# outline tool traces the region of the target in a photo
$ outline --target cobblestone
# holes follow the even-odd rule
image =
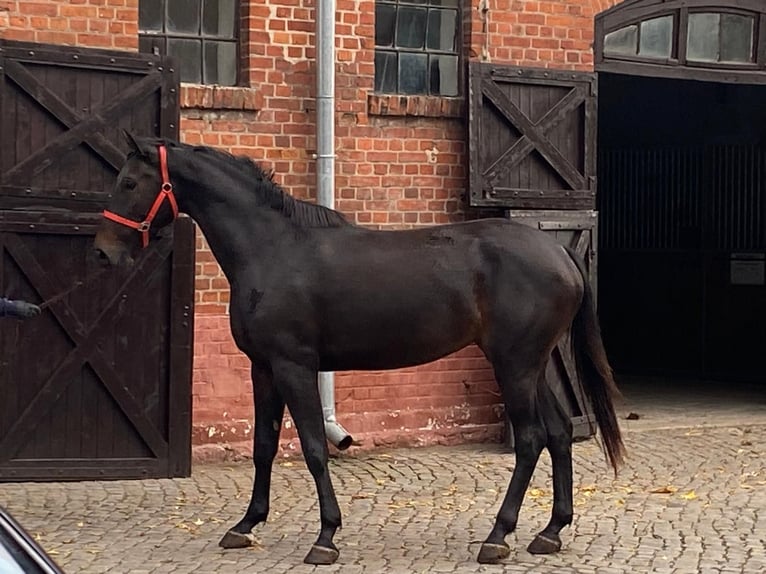
[[[766,426],[631,431],[627,435],[628,463],[615,480],[594,440],[575,445],[575,521],[563,531],[564,549],[556,556],[531,556],[524,547],[547,522],[551,505],[549,458],[544,454],[526,497],[517,532],[508,537],[513,553],[502,567],[478,565],[475,561],[478,544],[488,533],[513,468],[514,457],[498,446],[470,446],[396,450],[332,459],[332,472],[345,525],[335,538],[342,552],[338,564],[319,569],[326,573],[421,572],[467,573],[479,572],[607,574],[629,572],[696,572],[761,573],[766,564]],[[302,460],[277,462],[273,482],[272,513],[267,524],[256,528],[257,545],[247,550],[224,551],[216,545],[222,533],[242,515],[250,493],[253,467],[247,462],[196,466],[191,479],[68,483],[21,483],[0,485],[0,502],[34,535],[67,572],[153,574],[315,571],[301,562],[318,530],[318,508],[312,482]]]

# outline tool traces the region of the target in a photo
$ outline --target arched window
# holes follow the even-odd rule
[[[597,70],[646,75],[726,81],[746,81],[766,83],[766,9],[765,0],[627,0],[596,16],[596,31],[594,49]]]

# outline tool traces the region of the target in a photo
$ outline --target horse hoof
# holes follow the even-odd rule
[[[561,548],[562,544],[560,538],[556,535],[552,536],[546,536],[539,534],[528,546],[527,551],[532,554],[552,554],[558,552]]]
[[[220,541],[219,546],[227,549],[244,548],[253,546],[255,542],[255,536],[251,533],[242,534],[229,529]]]
[[[482,564],[492,564],[497,563],[509,556],[510,552],[510,548],[506,543],[498,544],[485,542],[482,545],[476,561]]]
[[[310,551],[304,559],[304,563],[315,565],[330,565],[336,562],[339,556],[339,552],[336,548],[322,547],[324,546],[313,545]]]

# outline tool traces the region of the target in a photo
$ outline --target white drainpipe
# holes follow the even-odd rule
[[[316,143],[317,147],[316,160],[317,192],[317,200],[319,204],[334,209],[334,200],[335,150],[334,146],[335,102],[334,90],[335,86],[335,0],[317,0],[316,9],[317,101]],[[353,442],[352,436],[336,421],[335,405],[334,372],[319,372],[318,381],[327,440],[341,450],[348,448]]]

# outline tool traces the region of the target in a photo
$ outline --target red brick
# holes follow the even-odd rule
[[[73,45],[79,42],[76,35],[72,33],[44,30],[36,33],[35,37],[35,41],[43,43],[47,43],[67,45]]]
[[[2,32],[2,37],[9,40],[28,41],[35,41],[35,32],[31,30],[9,28]]]
[[[23,0],[23,13],[29,16],[41,15],[46,16],[55,16],[59,14],[59,2],[34,2],[26,0]]]
[[[81,33],[75,36],[77,44],[87,47],[108,47],[112,46],[112,37],[105,35]]]

